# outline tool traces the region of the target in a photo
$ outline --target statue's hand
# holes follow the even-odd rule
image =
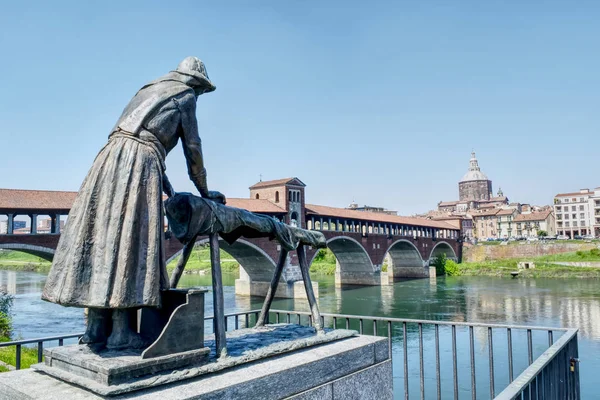
[[[221,193],[217,191],[209,191],[207,196],[205,197],[208,199],[213,201],[217,203],[224,204],[222,205],[226,204],[226,197]]]

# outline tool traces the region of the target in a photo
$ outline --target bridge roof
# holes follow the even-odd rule
[[[263,199],[236,198],[235,198],[227,198],[227,205],[232,207],[245,209],[252,212],[263,213],[286,213],[286,211],[269,200]]]
[[[306,185],[299,179],[295,177],[287,178],[267,181],[261,181],[249,187],[249,189],[255,189],[268,187],[275,186],[280,186],[290,184],[288,185],[300,186],[305,187]]]
[[[70,209],[78,192],[60,191],[32,190],[10,189],[0,189],[0,210],[52,210],[57,211]]]
[[[391,223],[427,227],[431,227],[443,229],[457,229],[456,227],[449,223],[441,221],[435,221],[423,218],[407,217],[374,212],[349,210],[349,209],[331,207],[318,205],[306,204],[306,210],[307,214],[349,219],[376,222]]]
[[[34,211],[62,211],[66,213],[70,210],[78,192],[66,191],[26,190],[14,189],[0,189],[0,210],[9,211],[13,210],[18,212],[19,210]],[[232,198],[227,198],[227,206],[245,209],[252,212],[263,213],[286,213],[284,209],[269,201],[264,199]]]

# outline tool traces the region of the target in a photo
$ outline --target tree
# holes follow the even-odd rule
[[[537,236],[540,237],[547,237],[548,235],[548,233],[546,231],[542,230],[538,230],[537,232]]]
[[[10,314],[10,310],[12,306],[13,302],[13,297],[10,295],[0,290],[0,338],[9,338],[12,330],[12,322]]]
[[[436,275],[444,275],[445,273],[445,268],[447,260],[447,257],[445,253],[440,254],[434,258],[433,262],[433,266],[435,266],[436,270]]]

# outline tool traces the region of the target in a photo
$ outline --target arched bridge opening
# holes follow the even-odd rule
[[[0,249],[7,250],[17,251],[33,255],[41,258],[48,261],[52,261],[55,251],[54,249],[45,247],[28,244],[6,243],[0,243]]]
[[[242,239],[237,240],[234,244],[230,245],[225,241],[220,238],[219,243],[221,249],[233,257],[240,265],[240,275],[243,276],[245,274],[250,281],[263,281],[270,282],[274,272],[275,267],[275,263],[271,257],[263,250],[254,244]],[[180,250],[167,260],[167,264],[179,257],[183,250]],[[195,246],[208,244],[208,239],[204,238],[196,242]]]
[[[432,250],[429,259],[430,263],[439,256],[443,254],[445,255],[447,259],[450,259],[454,261],[458,261],[458,258],[454,250],[451,245],[443,241],[436,244]]]
[[[375,268],[367,252],[361,243],[350,237],[346,236],[330,238],[327,242],[328,247],[336,257],[336,267],[335,278],[336,286],[349,285],[381,285],[380,271]]]
[[[388,249],[386,258],[388,261],[388,276],[391,278],[420,278],[429,276],[429,272],[419,251],[414,244],[407,240],[402,239],[393,243]]]

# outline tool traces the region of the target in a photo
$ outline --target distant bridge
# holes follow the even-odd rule
[[[251,187],[251,199],[228,199],[228,205],[273,216],[288,223],[293,221],[304,228],[319,230],[326,236],[328,247],[337,258],[336,285],[379,285],[393,283],[395,278],[420,278],[429,277],[429,263],[442,252],[449,259],[460,259],[462,250],[459,228],[445,222],[313,205],[304,204],[304,184],[295,177],[285,180],[262,182]],[[51,261],[60,236],[60,217],[67,214],[75,197],[76,192],[58,192],[0,189],[0,215],[7,215],[8,226],[5,234],[0,234],[0,249],[16,250],[32,254]],[[272,276],[279,251],[278,242],[262,239],[241,239],[232,246],[221,240],[221,247],[240,263],[240,278],[236,282],[236,293],[250,295],[264,295]],[[294,253],[290,253],[287,265],[283,274],[278,297],[302,297],[304,293],[298,262]],[[165,239],[166,259],[170,262],[181,253],[182,246],[176,238]],[[11,225],[17,216],[27,215],[35,227],[26,232],[15,232]],[[49,233],[38,233],[37,220],[43,215],[49,218]],[[307,249],[307,258],[312,261],[317,253],[315,249]],[[381,272],[385,257],[388,257],[388,272]],[[206,242],[206,238],[199,238],[198,243]]]

